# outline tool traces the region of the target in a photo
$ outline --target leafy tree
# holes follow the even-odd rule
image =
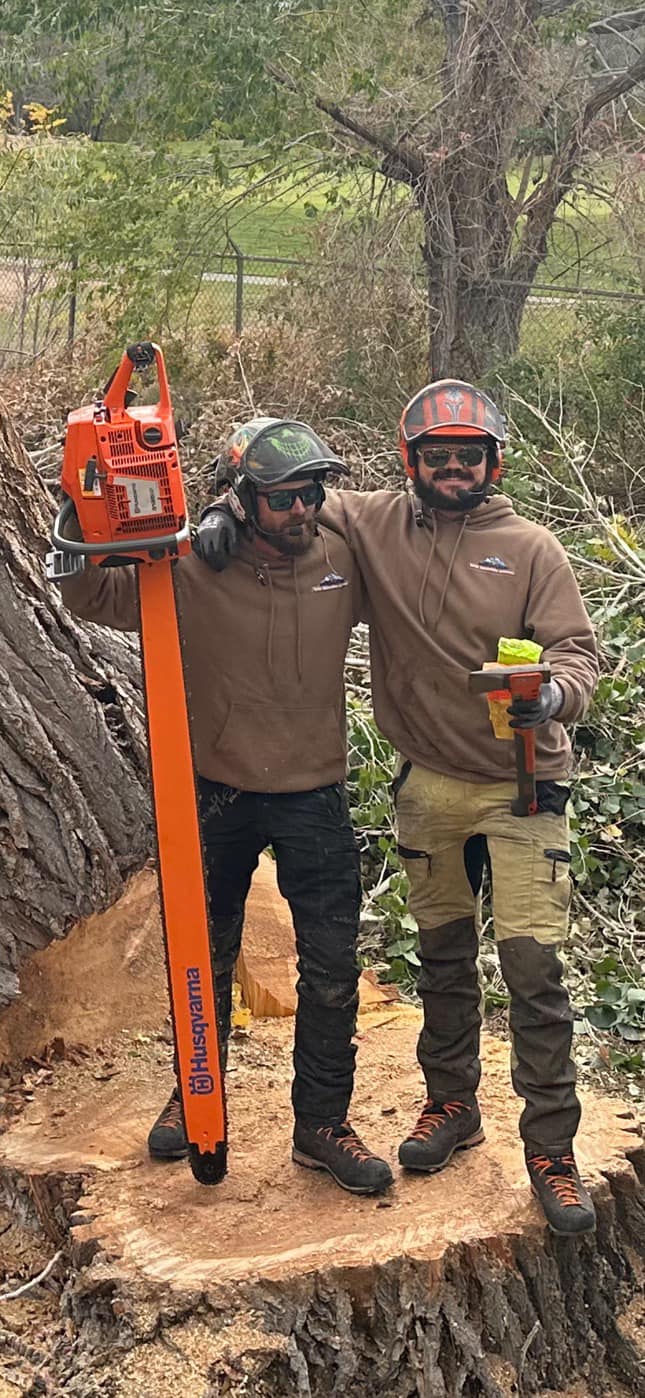
[[[241,137],[252,146],[241,165],[249,187],[269,190],[271,180],[285,175],[306,181],[358,164],[374,176],[373,192],[382,199],[384,181],[400,201],[401,216],[419,224],[426,281],[430,371],[479,375],[494,359],[514,353],[527,296],[545,259],[553,230],[582,188],[606,186],[618,147],[623,161],[640,141],[642,128],[630,103],[645,82],[645,8],[613,14],[607,0],[382,0],[354,0],[342,7],[334,0],[223,0],[196,8],[178,0],[156,9],[136,0],[40,0],[34,9],[23,0],[5,0],[2,22],[7,56],[0,71],[0,89],[24,90],[24,53],[35,56],[29,99],[63,107],[63,114],[93,135],[131,137],[151,147],[182,137],[211,133],[213,171],[221,157],[220,137]],[[200,171],[186,170],[186,186]]]
[[[291,97],[294,112],[322,112],[333,148],[355,153],[390,181],[411,191],[410,208],[421,215],[429,317],[430,369],[435,377],[452,371],[478,375],[495,355],[516,350],[524,304],[548,250],[548,240],[565,202],[573,199],[586,171],[615,150],[617,127],[622,133],[622,148],[643,131],[620,106],[645,78],[645,49],[638,41],[645,9],[599,18],[599,7],[562,0],[434,0],[422,6],[415,0],[400,5],[383,0],[375,4],[350,6],[342,17],[332,4],[315,7],[319,23],[306,60],[279,56],[269,61],[268,70]],[[600,46],[607,32],[629,41],[613,72]],[[617,113],[615,127],[602,129],[598,118],[609,109]]]
[[[233,128],[241,116],[245,131],[249,125],[247,109],[257,94],[257,69],[272,47],[273,23],[277,12],[285,13],[279,0],[245,4],[235,0],[195,8],[182,0],[158,8],[137,0],[38,0],[34,6],[23,0],[5,0],[0,17],[0,85],[17,93],[16,130],[21,128],[22,103],[31,99],[60,104],[68,119],[68,129],[83,131],[93,139],[152,139],[156,141],[200,135],[222,121]],[[264,83],[264,95],[269,106],[275,105],[271,84]],[[257,102],[253,108],[254,119],[261,117]]]

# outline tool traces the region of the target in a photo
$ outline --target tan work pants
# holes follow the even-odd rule
[[[539,784],[540,803],[553,807],[528,817],[513,816],[510,803],[515,792],[514,783],[479,784],[458,780],[404,762],[395,786],[401,857],[410,882],[409,907],[419,926],[421,968],[418,985],[424,1008],[424,1024],[417,1052],[431,1097],[438,1101],[474,1098],[479,1081],[480,994],[477,973],[478,942],[472,869],[467,873],[463,850],[472,836],[485,836],[491,872],[494,923],[501,968],[510,993],[510,1023],[513,1037],[512,1078],[516,1092],[526,1100],[519,1128],[529,1149],[558,1154],[569,1150],[579,1122],[580,1107],[575,1092],[575,1069],[570,1057],[573,1017],[556,949],[566,936],[570,893],[567,788],[551,783]]]

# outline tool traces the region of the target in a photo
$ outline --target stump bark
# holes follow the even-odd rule
[[[0,845],[0,1005],[8,1003],[18,992],[20,960],[66,932],[79,918],[113,903],[122,891],[126,877],[145,863],[151,841],[145,733],[140,696],[138,639],[77,622],[63,607],[56,588],[44,581],[44,556],[55,507],[0,405],[0,493],[3,501],[0,531]]]

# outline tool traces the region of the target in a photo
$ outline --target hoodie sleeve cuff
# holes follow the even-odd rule
[[[570,680],[557,676],[553,676],[554,681],[561,691],[563,698],[562,704],[558,711],[552,716],[555,720],[564,724],[574,723],[583,717],[586,708],[586,704],[577,685],[573,684]]]

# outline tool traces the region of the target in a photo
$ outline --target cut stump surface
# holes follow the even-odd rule
[[[511,1091],[507,1045],[484,1035],[481,1101],[487,1140],[434,1177],[401,1174],[395,1149],[417,1116],[424,1094],[415,1055],[419,1013],[398,1003],[365,1010],[359,1017],[357,1081],[351,1120],[368,1145],[393,1162],[396,1185],[384,1199],[358,1198],[341,1192],[328,1176],[296,1167],[290,1160],[293,1019],[256,1020],[233,1040],[227,1083],[230,1125],[229,1174],[221,1185],[208,1189],[195,1184],[186,1163],[152,1164],[146,1154],[146,1135],[171,1086],[171,1059],[154,887],[145,873],[111,912],[82,924],[64,943],[43,953],[27,1000],[9,1009],[3,1027],[10,1046],[33,1055],[51,1033],[60,1047],[35,1075],[23,1113],[0,1138],[0,1201],[13,1217],[39,1229],[45,1247],[72,1260],[62,1296],[63,1331],[59,1345],[39,1343],[66,1398],[173,1398],[186,1391],[203,1398],[486,1398],[535,1393],[581,1398],[645,1398],[643,1263],[645,1256],[645,1155],[630,1108],[616,1100],[586,1095],[576,1154],[598,1209],[598,1231],[579,1242],[550,1235],[530,1194],[517,1129],[519,1106]],[[274,885],[250,906],[248,956],[263,953],[262,898],[277,899]],[[280,938],[289,915],[280,899],[273,909]],[[9,1305],[0,1317],[0,1374],[3,1378],[3,1324],[11,1326]],[[270,961],[274,936],[263,947]]]
[[[577,1243],[551,1237],[529,1192],[517,1130],[518,1109],[509,1085],[507,1044],[485,1040],[482,1098],[486,1144],[457,1157],[444,1173],[431,1177],[396,1173],[396,1186],[385,1199],[361,1199],[342,1193],[327,1176],[300,1169],[290,1162],[292,1023],[282,1020],[256,1023],[251,1034],[235,1043],[228,1080],[231,1168],[223,1184],[207,1190],[194,1182],[186,1164],[152,1164],[145,1155],[145,1136],[170,1085],[166,1049],[143,1036],[120,1035],[106,1068],[89,1058],[80,1065],[57,1064],[53,1082],[40,1090],[0,1144],[0,1171],[7,1190],[29,1189],[53,1235],[69,1226],[75,1258],[85,1269],[69,1302],[82,1317],[96,1310],[133,1344],[197,1313],[211,1316],[211,1330],[234,1365],[257,1364],[257,1330],[262,1331],[262,1365],[282,1375],[275,1394],[511,1394],[521,1361],[525,1391],[545,1391],[586,1372],[591,1393],[607,1393],[610,1374],[623,1374],[645,1395],[638,1345],[615,1324],[615,1310],[640,1294],[640,1258],[645,1252],[645,1206],[637,1171],[645,1177],[645,1160],[629,1109],[617,1101],[586,1096],[577,1156],[599,1211],[599,1236]],[[361,1016],[353,1123],[371,1147],[392,1160],[423,1099],[414,1054],[419,1022],[417,1011],[400,1007]],[[232,1318],[252,1326],[254,1342],[236,1354]]]

